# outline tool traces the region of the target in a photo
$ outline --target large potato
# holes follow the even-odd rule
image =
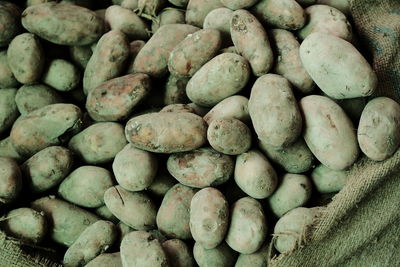
[[[311,178],[315,187],[316,191],[322,194],[333,193],[339,192],[344,186],[347,182],[349,177],[348,171],[342,170],[332,170],[322,164],[321,164],[313,170],[311,174]]]
[[[81,75],[79,69],[67,60],[59,59],[54,59],[48,63],[46,70],[44,71],[42,79],[44,83],[60,91],[70,91],[76,88],[80,82]]]
[[[17,118],[18,118],[19,114],[16,102],[15,101],[16,96],[18,92],[17,89],[11,88],[7,88],[5,89],[1,89],[0,92],[0,134],[1,134],[7,131],[13,124]]]
[[[237,255],[237,253],[230,248],[225,242],[222,243],[218,246],[214,248],[210,249],[205,249],[198,241],[194,245],[193,252],[196,263],[201,267],[230,267],[234,265]]]
[[[189,0],[188,3],[186,11],[186,23],[189,24],[194,25],[198,27],[202,27],[203,25],[204,20],[207,14],[213,10],[224,6],[222,4],[219,0]]]
[[[19,7],[12,3],[4,1],[0,1],[0,25],[2,25],[0,32],[0,47],[6,47],[10,42],[21,30],[20,18],[21,14]]]
[[[0,206],[11,202],[17,198],[22,188],[22,177],[20,169],[18,165],[15,161],[10,158],[0,157]]]

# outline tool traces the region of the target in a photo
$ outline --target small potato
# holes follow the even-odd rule
[[[73,62],[79,67],[82,69],[85,69],[93,53],[89,45],[85,45],[87,46],[71,46],[69,47],[70,57]]]
[[[96,208],[104,205],[104,201],[103,197],[106,190],[114,185],[112,174],[107,170],[103,168],[94,166],[81,166],[73,171],[63,180],[58,189],[58,194],[64,199],[71,203],[88,208]]]
[[[36,244],[41,242],[45,236],[47,229],[47,222],[44,214],[38,212],[32,209],[28,208],[19,208],[10,211],[6,214],[5,219],[1,224],[6,233],[24,241]]]
[[[0,157],[0,206],[7,204],[15,200],[18,196],[22,188],[22,177],[20,169],[17,163],[13,159],[4,157]]]
[[[315,187],[316,191],[322,194],[331,193],[335,193],[340,191],[348,181],[348,171],[340,170],[332,170],[322,164],[321,164],[313,170],[311,174],[311,178]]]
[[[268,203],[269,207],[275,216],[282,217],[284,214],[293,209],[299,207],[303,205],[310,199],[312,191],[312,185],[309,178],[305,175],[293,174],[288,173],[284,174],[276,190],[268,199]]]
[[[200,243],[196,242],[193,249],[193,253],[197,264],[201,267],[229,267],[233,266],[236,260],[236,252],[234,251],[224,242],[215,248],[209,249],[205,249]]]
[[[232,53],[224,53],[215,57],[202,66],[189,81],[186,88],[187,95],[191,101],[201,106],[212,107],[224,99],[239,92],[244,88],[248,81],[250,76],[250,68],[246,59],[239,55]]]
[[[16,35],[20,33],[22,28],[20,23],[21,11],[18,6],[10,2],[2,1],[0,4],[0,25],[4,26],[5,25],[2,29],[0,33],[0,47],[6,47]]]
[[[216,189],[211,187],[207,187],[199,191],[193,196],[190,207],[190,229],[194,240],[198,243],[205,249],[213,249],[223,242],[229,225],[229,208],[228,203],[222,193]]]
[[[222,39],[222,47],[226,47],[227,46],[232,45],[232,41],[230,29],[230,23],[232,18],[233,12],[230,8],[221,7],[219,8],[214,9],[208,13],[204,20],[203,27],[205,29],[215,29],[219,31],[220,31]]]
[[[98,256],[85,265],[85,267],[122,267],[122,263],[121,259],[120,252],[115,252],[113,253],[103,253]]]
[[[248,8],[252,6],[258,2],[258,0],[221,0],[221,3],[228,8],[232,10],[244,9]]]
[[[166,172],[159,172],[161,173],[157,174],[152,183],[147,189],[150,192],[154,195],[158,197],[164,197],[168,190],[172,188],[176,183],[177,185],[177,180],[169,174]]]
[[[250,149],[252,140],[251,133],[250,129],[244,123],[239,120],[232,118],[223,118],[221,119],[216,119],[211,122],[208,128],[207,134],[207,138],[210,144],[215,150],[225,154],[232,155],[238,155],[244,153]]]
[[[360,147],[363,153],[369,158],[376,161],[381,161],[390,157],[398,148],[400,144],[400,105],[395,101],[386,97],[378,97],[368,102],[361,115],[357,133],[358,141]]]
[[[236,161],[234,174],[234,178],[237,185],[248,195],[254,198],[259,199],[263,199],[268,197],[275,191],[278,182],[276,173],[273,167],[268,160],[262,153],[254,149],[247,152],[237,156]]]
[[[239,120],[245,123],[250,123],[250,116],[248,110],[248,98],[238,95],[234,95],[223,100],[213,107],[203,118],[209,125],[213,120],[217,119],[228,118],[234,118]]]
[[[256,80],[252,88],[248,106],[251,119],[256,133],[259,139],[272,146],[283,147],[290,145],[298,138],[301,133],[302,127],[302,118],[300,111],[288,80],[279,75],[273,74],[266,74]]]
[[[120,222],[118,218],[114,216],[111,212],[107,207],[106,205],[103,205],[95,209],[95,214],[97,215],[105,220],[110,221],[116,224]]]
[[[348,0],[316,0],[317,4],[323,5],[327,5],[335,8],[339,10],[344,14],[347,16],[351,15],[350,5],[350,1]]]
[[[256,200],[250,197],[244,197],[235,202],[231,207],[231,222],[225,239],[227,244],[234,250],[244,254],[250,254],[256,252],[263,244],[267,236],[267,222],[261,204]]]
[[[161,244],[163,249],[165,252],[169,261],[171,267],[194,267],[195,265],[195,261],[193,257],[192,252],[186,244],[182,241],[178,239],[171,239],[166,241]]]
[[[190,204],[193,197],[197,190],[184,185],[178,183],[168,190],[164,197],[157,214],[157,226],[160,231],[169,237],[183,239],[189,239],[192,237],[190,232],[189,221],[190,213],[189,215],[190,208]]]
[[[15,98],[17,94],[17,89],[12,88],[8,88],[6,89],[0,89],[0,134],[1,134],[7,131],[13,124],[17,118],[18,118],[19,114],[16,102],[15,103]]]
[[[192,151],[181,153],[171,154],[167,161],[167,168],[170,174],[181,183],[188,186],[198,188],[202,188],[210,186],[216,186],[224,183],[232,176],[234,169],[234,160],[230,156],[220,153],[209,147],[204,147]]]
[[[351,121],[340,107],[332,100],[323,96],[311,95],[301,99],[300,106],[303,112],[304,122],[303,137],[309,148],[318,160],[323,164],[332,169],[337,170],[346,169],[354,163],[358,157],[359,151],[356,134],[353,125]]]
[[[253,73],[256,76],[261,76],[269,72],[273,65],[274,61],[273,52],[271,48],[267,33],[261,23],[257,19],[257,18],[248,11],[243,9],[234,11],[230,23],[230,31],[233,42],[239,54],[248,60]]]
[[[269,261],[270,255],[269,243],[267,241],[259,250],[253,253],[249,254],[240,254],[236,262],[235,267],[247,267],[251,266],[256,267],[267,267]]]
[[[23,161],[23,157],[20,155],[18,153],[12,144],[10,137],[9,136],[1,140],[0,141],[0,157],[5,157],[10,158],[18,162],[19,162]]]
[[[23,33],[23,34],[16,36],[11,42],[8,48],[7,53],[8,62],[9,66],[17,81],[24,84],[31,84],[39,80],[42,73],[45,61],[44,52],[39,40],[34,34],[28,33]]]
[[[180,9],[168,7],[159,12],[157,16],[152,22],[151,28],[153,33],[154,33],[162,26],[168,24],[185,24],[185,11]]]
[[[124,134],[124,130],[122,125],[114,122],[100,122],[92,125],[76,135],[72,137],[68,145],[70,149],[76,153],[79,157],[83,159],[85,163],[92,164],[98,164],[112,161],[118,152],[122,150],[127,143]]]
[[[126,224],[131,227],[138,230],[148,230],[153,229],[156,224],[156,215],[157,211],[156,207],[148,196],[143,192],[129,192],[118,185],[108,189],[104,195],[104,201],[109,210],[119,219]]]
[[[160,243],[158,239],[152,234],[147,232],[141,231],[133,231],[125,236],[121,244],[121,251],[122,267],[165,267],[169,266],[167,256]]]
[[[156,156],[149,152],[141,150],[136,148],[131,144],[127,144],[115,157],[112,166],[115,177],[119,185],[125,189],[129,191],[140,191],[144,190],[149,187],[152,183],[157,173],[158,167],[158,162]]]
[[[87,211],[62,200],[57,199],[53,196],[40,198],[31,203],[31,208],[40,212],[44,212],[49,223],[52,227],[48,229],[51,239],[57,243],[68,247],[72,245],[87,227],[100,219],[97,216]]]
[[[189,151],[197,148],[203,145],[206,141],[206,124],[200,116],[190,113],[161,112],[163,113],[151,113],[137,116],[128,121],[125,128],[126,139],[136,147],[143,150],[160,153],[171,153]]]
[[[35,194],[38,193],[44,192],[58,185],[69,173],[72,169],[73,163],[73,156],[71,151],[61,146],[51,146],[44,149],[35,154],[21,165],[21,170],[24,176],[24,180],[25,186],[29,188],[29,191]]]
[[[77,67],[76,67],[71,63],[65,60],[61,59],[53,59],[48,65],[46,70],[44,71],[42,79],[43,82],[51,87],[60,91],[70,91],[76,88],[80,81],[80,73]]]
[[[357,50],[352,44],[338,37],[325,33],[317,32],[309,35],[302,43],[300,47],[300,57],[304,67],[320,89],[330,97],[337,99],[342,99],[369,96],[373,94],[377,83],[377,76],[367,61]]]
[[[5,88],[13,88],[18,86],[18,82],[12,72],[9,65],[7,57],[7,52],[5,49],[4,51],[0,51],[0,89]],[[0,18],[1,20],[1,15]]]
[[[165,84],[163,99],[163,101],[162,99],[164,105],[177,104],[185,104],[190,102],[186,94],[186,86],[190,78],[191,77],[185,77],[174,75],[169,75]]]
[[[76,267],[85,265],[92,260],[105,251],[116,241],[117,233],[115,225],[109,221],[99,220],[86,228],[80,235],[74,243],[69,247],[64,256],[63,263],[65,267]]]
[[[213,10],[214,10],[223,6],[220,0],[189,0],[188,3],[186,11],[186,17],[185,19],[187,24],[190,24],[198,27],[202,27],[206,16],[208,14]]]

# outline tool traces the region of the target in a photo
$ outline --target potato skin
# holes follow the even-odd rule
[[[212,249],[206,249],[198,242],[196,242],[193,249],[193,253],[197,264],[201,267],[230,267],[234,265],[236,258],[237,253],[230,248],[225,242],[222,243],[218,246]]]
[[[170,7],[167,7],[160,11],[157,16],[152,22],[151,29],[154,34],[161,26],[168,24],[185,24],[185,12],[184,10]]]
[[[186,243],[182,241],[179,239],[172,239],[165,241],[161,244],[163,249],[165,252],[169,261],[171,267],[194,267],[195,265],[195,261],[193,257],[192,252],[186,244]]]
[[[312,171],[311,176],[316,191],[322,194],[333,193],[339,192],[343,188],[346,183],[348,179],[348,171],[342,170],[332,170],[322,164],[321,164]]]
[[[16,161],[10,158],[0,157],[0,167],[1,165],[0,172],[0,206],[11,202],[17,198],[22,188],[22,177],[20,169]]]
[[[103,253],[98,256],[85,265],[85,267],[111,267],[109,266],[116,267],[122,267],[122,263],[121,259],[120,252],[117,252],[113,253]]]
[[[19,155],[12,144],[10,137],[9,136],[1,140],[0,141],[0,157],[5,157],[10,158],[18,162],[19,162],[23,161],[23,157],[20,155]]]
[[[0,25],[6,25],[2,30],[0,34],[0,47],[4,47],[8,45],[11,41],[21,30],[21,26],[20,22],[21,12],[18,6],[3,0],[0,4]]]
[[[350,6],[350,1],[348,0],[317,0],[316,3],[318,4],[331,6],[339,10],[344,14],[347,16],[351,15]]]
[[[203,25],[204,20],[207,14],[211,11],[218,8],[223,7],[222,3],[218,0],[189,0],[188,3],[186,10],[186,15],[185,19],[187,24],[190,24],[198,27],[202,27]]]
[[[53,59],[48,65],[45,71],[44,71],[42,79],[44,83],[60,91],[70,91],[76,88],[80,81],[81,75],[79,69],[67,60],[59,59]]]
[[[18,86],[18,82],[15,78],[10,68],[7,58],[7,52],[5,49],[4,51],[0,51],[0,89],[5,88],[13,88]]]
[[[1,134],[9,129],[13,124],[17,118],[18,118],[19,114],[16,102],[15,103],[15,98],[18,92],[17,89],[11,88],[7,88],[5,89],[1,89],[0,92],[0,134]]]
[[[310,95],[301,99],[300,104],[303,113],[304,121],[303,138],[314,155],[321,163],[334,170],[339,170],[344,169],[352,165],[358,157],[359,151],[356,134],[353,125],[351,121],[340,107],[332,100],[324,96]]]
[[[214,9],[208,13],[204,20],[203,27],[205,29],[215,29],[219,31],[220,31],[222,39],[222,47],[226,47],[232,45],[232,40],[230,30],[230,23],[233,13],[231,9],[223,7],[218,8]]]
[[[228,118],[234,118],[239,120],[245,123],[250,123],[250,116],[248,110],[248,98],[238,95],[234,95],[223,100],[213,107],[203,118],[209,125],[213,120],[217,119]]]

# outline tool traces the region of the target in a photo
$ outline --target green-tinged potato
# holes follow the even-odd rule
[[[86,95],[92,90],[104,82],[111,79],[119,76],[122,72],[124,70],[125,64],[129,56],[129,45],[125,34],[118,30],[112,30],[102,36],[98,42],[85,70],[83,78],[83,88]]]
[[[136,57],[139,52],[144,46],[146,43],[145,41],[141,40],[134,40],[136,41],[132,41],[129,45],[130,49],[129,60],[128,58],[127,69],[127,73],[130,74],[134,73],[134,61]]]
[[[129,39],[134,40],[147,40],[149,37],[148,31],[148,27],[146,24],[137,14],[130,10],[122,7],[118,5],[113,5],[106,8],[105,19],[110,26],[112,30],[118,30],[124,33]]]
[[[368,96],[372,95],[377,84],[377,76],[367,61],[357,50],[352,44],[338,37],[328,34],[319,32],[315,32],[307,36],[300,46],[300,56],[304,67],[321,90],[331,98],[340,99],[352,98]]]
[[[112,161],[118,152],[122,150],[127,143],[124,134],[124,130],[122,125],[114,122],[100,122],[92,125],[71,138],[68,146],[73,151],[88,164],[98,164]]]
[[[291,210],[298,207],[302,206],[310,199],[312,191],[312,185],[310,179],[304,175],[286,173],[281,178],[280,183],[277,188],[275,192],[268,198],[268,203],[269,207],[275,216],[282,217],[286,213]]]
[[[24,156],[30,156],[49,146],[58,145],[67,141],[68,141],[69,137],[80,131],[82,122],[82,112],[78,107],[72,104],[51,104],[35,110],[22,117],[13,124],[10,135],[13,145],[20,154]]]
[[[234,174],[234,178],[237,185],[248,195],[254,198],[259,199],[263,199],[268,197],[275,191],[278,182],[276,173],[273,167],[268,160],[262,153],[257,150],[253,149],[249,151],[240,155],[236,159]]]
[[[190,230],[194,240],[198,243],[205,249],[213,249],[223,242],[229,225],[229,206],[223,194],[218,190],[210,186],[199,191],[193,196],[190,207]]]
[[[187,24],[190,24],[198,27],[202,27],[206,16],[213,10],[224,6],[223,5],[220,1],[221,0],[189,0],[187,6],[186,11],[186,15],[185,19]]]
[[[16,36],[11,42],[8,48],[7,53],[7,57],[9,66],[17,81],[24,84],[31,84],[39,80],[42,74],[43,69],[45,61],[44,52],[38,38],[34,34],[28,33],[23,33],[23,34]]]
[[[104,219],[105,220],[110,221],[116,224],[119,223],[119,219],[113,215],[109,209],[108,209],[106,205],[104,205],[95,209],[95,214]]]
[[[208,13],[204,20],[203,27],[205,29],[215,29],[220,31],[222,40],[222,47],[226,47],[227,46],[232,45],[232,41],[230,29],[230,23],[232,18],[233,12],[231,9],[223,7],[218,8],[214,9]]]
[[[300,104],[303,114],[304,122],[303,137],[309,148],[316,158],[323,164],[332,169],[337,170],[345,169],[353,164],[358,157],[359,151],[356,134],[352,123],[340,106],[327,97],[315,95],[311,95],[301,99]]]
[[[216,186],[224,183],[232,176],[234,169],[234,161],[232,157],[218,152],[213,149],[208,147],[204,147],[191,151],[182,153],[178,153],[170,155],[167,161],[167,168],[170,174],[181,183],[188,186],[198,188],[202,188],[210,186]]]
[[[277,60],[274,67],[274,72],[284,77],[297,89],[301,92],[305,94],[309,93],[314,90],[315,85],[313,81],[310,76],[305,69],[301,61],[299,52],[300,44],[297,40],[295,36],[290,31],[279,29],[273,29],[271,32],[271,36],[274,44],[275,52],[277,56]]]
[[[22,188],[22,178],[21,171],[16,161],[10,158],[0,157],[0,206],[7,204],[15,200],[18,196]]]
[[[73,64],[68,61],[61,59],[55,59],[49,62],[47,67],[43,74],[42,81],[46,84],[57,90],[62,91],[68,91],[72,90],[76,88],[80,81],[80,71]]]
[[[115,157],[112,167],[115,177],[119,185],[125,189],[129,191],[141,191],[149,187],[152,183],[157,173],[158,167],[158,162],[156,156],[152,153],[135,148],[132,144],[127,144]]]
[[[244,197],[235,202],[231,207],[231,222],[225,239],[227,244],[233,249],[243,254],[250,254],[256,252],[263,244],[267,236],[267,222],[261,204],[256,200],[250,197]]]
[[[294,0],[261,0],[249,10],[263,23],[277,28],[289,30],[295,30],[299,29],[303,27],[306,21],[306,17],[303,8]]]
[[[21,32],[21,26],[20,21],[21,11],[18,6],[12,3],[4,1],[0,1],[0,6],[0,47],[4,47],[8,45],[15,36]]]
[[[22,13],[22,25],[30,32],[37,35],[42,38],[56,44],[65,45],[87,45],[97,41],[104,32],[104,22],[96,13],[88,9],[66,3],[60,3],[51,2],[29,7]]]
[[[248,110],[248,98],[238,95],[234,95],[223,100],[213,107],[203,118],[208,124],[217,119],[230,118],[237,119],[245,123],[250,123],[250,116]]]
[[[253,253],[249,254],[240,254],[235,264],[235,267],[250,267],[248,266],[257,267],[267,267],[270,257],[270,253],[269,244],[267,241],[259,250]]]
[[[151,17],[155,17],[164,6],[165,5],[167,1],[165,0],[138,0],[138,14],[143,16],[146,17],[150,16]]]
[[[315,187],[316,191],[322,194],[331,193],[335,193],[340,191],[348,181],[348,171],[342,170],[332,170],[322,164],[321,164],[313,170],[311,174],[311,178]]]
[[[98,256],[85,265],[85,267],[122,267],[122,263],[121,259],[120,252],[115,252],[113,253],[103,253]]]
[[[104,201],[103,197],[106,190],[114,185],[112,174],[107,170],[103,168],[94,166],[81,166],[73,171],[63,180],[58,189],[58,194],[64,199],[71,203],[88,208],[96,208],[104,205]]]
[[[87,46],[71,46],[69,47],[70,57],[73,62],[79,67],[82,69],[85,69],[91,57],[93,52],[92,51],[90,45],[85,45]]]
[[[193,252],[196,263],[201,267],[229,267],[233,266],[235,262],[238,254],[234,251],[224,242],[215,248],[211,249],[205,249],[200,243],[196,242],[193,249]]]
[[[8,63],[7,54],[7,50],[3,50],[5,51],[0,51],[0,89],[5,88],[13,88],[18,86],[18,82],[15,78],[12,72]]]
[[[147,189],[150,192],[154,195],[158,197],[164,197],[167,192],[177,183],[177,180],[168,173],[166,172],[162,172],[158,174],[157,174],[152,183]]]
[[[194,267],[195,265],[195,261],[193,257],[192,252],[186,244],[182,241],[178,239],[171,239],[166,241],[161,244],[163,249],[165,252],[169,261],[170,266],[173,267]]]
[[[185,11],[181,9],[174,8],[168,7],[159,12],[157,17],[153,19],[151,27],[153,33],[154,33],[162,26],[168,24],[185,24]]]
[[[274,61],[273,52],[271,48],[267,33],[261,23],[257,19],[257,18],[248,11],[243,9],[234,11],[230,23],[230,31],[233,42],[239,54],[248,60],[253,73],[256,76],[261,76],[269,72],[273,65]]]
[[[17,94],[17,89],[12,88],[8,88],[6,89],[1,89],[0,92],[0,134],[3,133],[11,127],[16,119],[18,118],[19,114],[15,98]]]
[[[40,198],[31,203],[31,208],[40,212],[44,212],[48,221],[50,227],[48,229],[51,239],[57,243],[68,247],[71,246],[84,230],[90,225],[99,220],[97,216],[87,211],[62,200],[57,199],[53,196]]]
[[[178,183],[171,188],[165,195],[161,204],[158,211],[156,220],[157,222],[158,229],[167,236],[173,238],[186,239],[192,238],[189,225],[190,211],[190,204],[193,197],[197,190],[184,185]]]
[[[320,207],[311,208],[307,208],[299,207],[289,212],[279,219],[275,226],[274,231],[274,235],[276,238],[274,245],[277,250],[282,253],[293,250],[302,245],[303,240],[315,218],[321,211]]]
[[[298,138],[301,133],[302,127],[302,117],[296,100],[291,88],[289,81],[280,75],[272,74],[266,74],[256,80],[252,88],[248,106],[250,116],[256,133],[259,139],[272,146],[283,147],[290,145]]]
[[[366,97],[362,97],[360,98],[343,99],[335,101],[341,106],[341,107],[349,117],[351,119],[355,126],[358,126],[361,115],[368,101]]]
[[[115,225],[109,221],[99,220],[86,228],[80,235],[74,243],[69,247],[64,256],[63,263],[65,267],[74,267],[83,266],[95,258],[99,255],[104,252],[116,241],[117,233]]]
[[[190,102],[186,94],[186,86],[188,82],[190,79],[190,77],[185,77],[174,75],[169,75],[165,84],[163,99],[163,104],[165,105],[182,103],[185,104]]]
[[[248,8],[252,6],[258,2],[258,0],[221,0],[221,3],[226,7],[232,10],[244,9]]]
[[[168,105],[161,109],[159,112],[184,112],[195,113],[194,109],[190,106],[187,104],[170,104],[172,105]]]
[[[58,185],[69,173],[72,169],[73,163],[73,155],[71,151],[61,146],[51,146],[40,151],[31,157],[21,165],[21,170],[24,176],[25,185],[33,194],[44,192]]]
[[[206,141],[206,124],[200,116],[191,113],[183,112],[178,113],[174,112],[164,112],[160,113],[151,113],[137,116],[128,121],[125,129],[126,139],[136,147],[143,150],[160,153],[172,153],[188,151],[195,149],[203,145]]]
[[[18,153],[12,144],[10,137],[9,136],[4,139],[0,140],[0,157],[5,157],[10,158],[18,162],[21,162],[23,159],[24,158],[20,155]]]
[[[122,0],[121,4],[120,5],[121,7],[132,10],[133,11],[137,9],[138,7],[138,0]]]
[[[117,185],[108,189],[104,195],[104,201],[109,210],[121,221],[131,227],[138,230],[147,230],[154,229],[156,222],[156,215],[157,211],[156,207],[149,197],[143,192],[130,192],[121,187],[122,186]]]
[[[314,156],[310,150],[302,137],[300,137],[292,144],[286,147],[282,148],[272,146],[265,143],[259,140],[259,147],[272,162],[287,172],[292,173],[301,173],[305,172],[309,170],[313,167],[314,161]]]
[[[219,31],[214,29],[203,29],[189,35],[173,49],[170,55],[168,63],[168,69],[173,75],[192,76],[206,63],[216,55],[221,46],[221,35]]]
[[[17,106],[19,112],[23,115],[25,115],[35,110],[43,107],[49,105],[63,102],[62,98],[56,91],[49,87],[45,85],[39,84],[33,85],[24,85],[20,87],[16,94],[15,98],[15,102]]]
[[[326,5],[331,6],[339,10],[343,13],[348,16],[351,15],[350,5],[350,1],[348,0],[317,0],[316,3],[322,5]]]
[[[167,1],[178,7],[185,8],[186,8],[187,4],[188,4],[189,0],[169,0]]]
[[[162,247],[159,240],[152,234],[147,232],[141,231],[135,231],[126,235],[122,241],[121,246],[121,251],[122,267],[169,267],[167,256]]]
[[[9,211],[6,215],[5,220],[1,224],[3,230],[8,234],[24,241],[36,244],[41,242],[45,236],[47,229],[47,222],[44,214],[29,208],[20,208]]]
[[[135,59],[133,67],[133,72],[139,72],[148,74],[157,78],[164,76],[168,73],[168,60],[170,53],[186,36],[199,30],[199,28],[190,25],[182,24],[168,24],[160,27],[150,39],[139,52]]]
[[[191,101],[201,106],[210,107],[214,106],[224,99],[237,93],[243,89],[249,80],[250,74],[250,68],[246,59],[239,55],[232,53],[223,53],[213,58],[200,68],[189,81],[186,88],[187,95]]]
[[[376,161],[381,161],[390,157],[398,148],[400,144],[400,105],[395,101],[386,97],[376,97],[367,104],[362,113],[357,131],[358,143],[363,153],[369,158]]]

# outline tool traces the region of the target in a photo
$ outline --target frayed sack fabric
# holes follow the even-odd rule
[[[333,199],[331,203],[324,209],[310,230],[300,237],[299,248],[271,259],[268,265],[273,267],[312,266],[367,266],[400,266],[400,149],[390,158],[382,162],[376,162],[363,158],[356,163],[348,173],[348,183]],[[360,37],[359,47],[366,52],[378,76],[379,81],[377,95],[390,97],[399,101],[400,93],[400,0],[350,0],[351,11],[356,31]],[[53,267],[62,266],[46,258],[42,250],[30,247],[0,232],[0,266],[30,267]]]

